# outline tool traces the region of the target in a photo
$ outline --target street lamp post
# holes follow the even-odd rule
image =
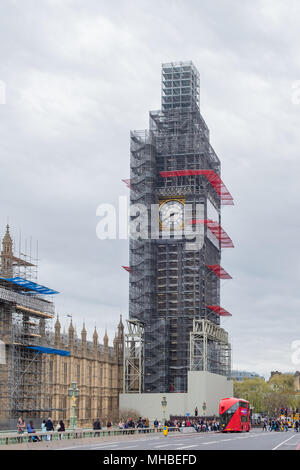
[[[167,405],[167,401],[165,396],[164,395],[161,402],[163,413],[163,421],[162,425],[164,426],[165,422],[165,413]]]
[[[72,382],[68,392],[68,396],[71,398],[72,408],[72,414],[70,418],[70,428],[71,428],[75,429],[77,424],[77,418],[75,413],[76,407],[76,399],[78,398],[79,392],[78,388],[76,386],[76,382]]]
[[[203,416],[205,417],[206,409],[206,402],[203,402],[202,408],[203,412]]]

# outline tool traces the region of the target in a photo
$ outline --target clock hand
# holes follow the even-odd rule
[[[163,222],[175,215],[177,213],[173,213],[169,214],[162,220]]]

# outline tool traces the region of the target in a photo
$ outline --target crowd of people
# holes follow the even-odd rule
[[[265,418],[263,421],[263,428],[262,426],[263,431],[288,431],[289,427],[289,424],[287,420],[284,420],[272,418]],[[296,420],[293,424],[293,426],[296,432],[299,432],[300,424],[298,420]]]
[[[28,442],[36,442],[42,440],[51,440],[51,432],[55,431],[60,432],[65,432],[65,426],[63,421],[60,419],[55,427],[51,417],[46,420],[45,418],[41,424],[41,432],[50,433],[40,437],[36,435],[36,431],[32,420],[26,424],[25,420],[21,417],[18,418],[17,428],[18,434],[22,434],[26,432],[33,435],[28,438]]]
[[[198,432],[215,431],[219,431],[220,427],[220,424],[218,419],[214,417],[207,418],[194,416],[195,417],[185,417],[175,416],[177,417],[172,417],[168,420],[163,421],[156,419],[150,425],[149,419],[140,417],[136,420],[132,418],[124,419],[120,420],[117,426],[118,430],[123,430],[123,434],[133,432],[133,429],[139,429],[140,433],[149,431],[150,428],[154,428],[156,431],[161,430],[163,426],[167,426],[170,431],[186,427],[193,427]],[[98,417],[93,424],[93,428],[95,431],[103,429]],[[113,425],[110,419],[104,425],[104,426],[108,432]]]
[[[220,424],[219,420],[215,417],[201,417],[195,416],[193,417],[171,417],[167,425],[173,427],[179,428],[186,427],[193,427],[197,432],[220,431]]]

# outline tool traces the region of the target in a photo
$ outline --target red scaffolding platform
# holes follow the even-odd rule
[[[193,225],[202,223],[206,224],[209,229],[213,234],[221,243],[221,248],[233,248],[234,246],[232,241],[228,235],[218,223],[209,219],[203,219],[196,220],[198,219],[193,219],[189,222]]]
[[[220,316],[232,316],[232,314],[226,310],[219,306],[215,305],[207,305],[207,309],[208,308],[216,313]]]
[[[232,205],[234,204],[232,196],[218,174],[213,170],[202,170],[186,170],[164,171],[160,171],[160,176],[164,178],[172,177],[189,176],[193,176],[204,175],[208,180],[219,196],[221,200],[221,205]]]
[[[214,265],[206,265],[215,275],[221,279],[232,279],[232,278],[227,271],[218,264]]]
[[[131,186],[131,180],[129,179],[122,179],[122,183],[123,181],[129,189]]]
[[[128,272],[130,272],[130,267],[126,266],[122,266],[122,268]]]

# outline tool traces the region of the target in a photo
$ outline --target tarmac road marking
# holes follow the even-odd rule
[[[197,444],[193,445],[187,446],[176,448],[176,450],[183,450],[194,447],[197,447]]]
[[[296,436],[296,434],[294,434],[294,435],[284,441],[273,448],[272,450],[276,450],[277,449],[290,440]]]

